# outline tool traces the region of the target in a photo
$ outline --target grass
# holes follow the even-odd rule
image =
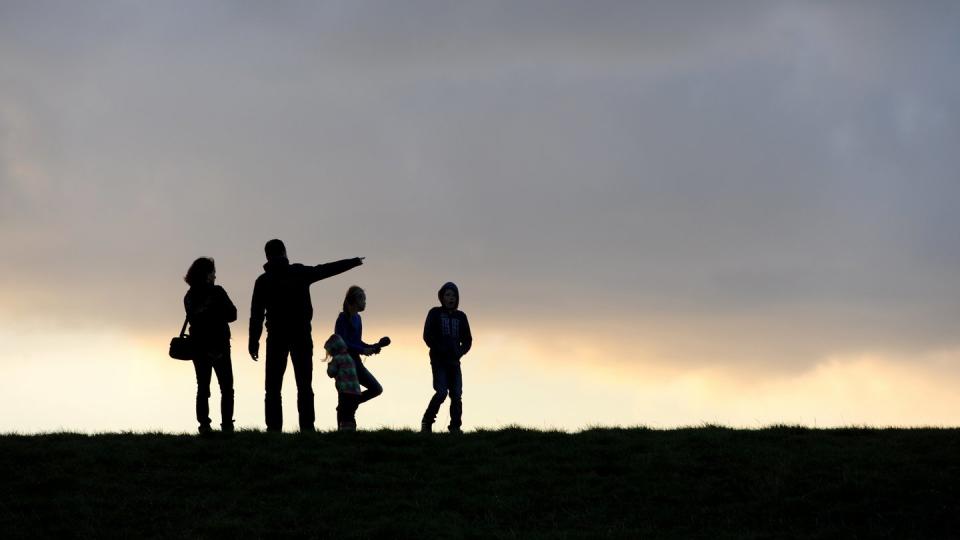
[[[204,438],[186,435],[136,434],[0,436],[0,533],[5,538],[49,537],[66,538],[141,537],[168,538],[326,538],[957,538],[960,533],[960,429],[813,429],[782,427],[743,431],[709,426],[679,430],[594,429],[574,434],[513,429],[452,435],[390,430],[352,433],[270,434],[252,431]]]

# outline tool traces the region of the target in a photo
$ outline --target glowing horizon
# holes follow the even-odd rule
[[[906,368],[902,360],[867,355],[827,359],[810,370],[773,377],[753,377],[721,368],[680,369],[647,360],[628,364],[599,361],[610,352],[599,349],[571,350],[564,359],[538,353],[536,347],[501,329],[486,333],[465,360],[465,426],[468,430],[518,425],[540,429],[580,430],[600,426],[642,426],[661,429],[712,424],[751,429],[781,424],[815,427],[874,426],[954,426],[960,401],[954,391],[959,377],[932,370],[919,371]],[[27,362],[5,372],[7,391],[0,401],[11,412],[0,427],[0,433],[34,433],[66,430],[90,433],[120,431],[192,433],[196,427],[192,417],[195,386],[191,364],[165,357],[166,338],[139,339],[117,334],[87,332],[61,335],[59,343],[49,343],[49,337],[17,335],[0,333],[5,342],[46,343],[44,353],[22,354]],[[362,429],[397,428],[415,429],[431,393],[429,361],[416,331],[384,327],[395,343],[366,363],[385,388],[385,394],[362,407],[357,416]],[[263,362],[254,362],[235,345],[233,355],[238,429],[263,429]],[[315,355],[314,384],[318,430],[335,429],[336,393],[323,371],[322,355]],[[284,384],[285,431],[296,431],[295,386],[290,368]],[[39,387],[37,377],[51,367],[60,371],[61,379]],[[947,350],[933,361],[947,366],[959,353]],[[214,417],[220,392],[213,383],[211,405]],[[448,412],[444,406],[437,422],[446,422]]]

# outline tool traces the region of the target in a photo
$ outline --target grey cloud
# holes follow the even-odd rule
[[[0,99],[29,121],[4,132],[0,154],[7,164],[27,128],[36,133],[29,145],[53,186],[18,185],[20,211],[3,236],[20,247],[37,231],[47,231],[28,265],[7,262],[1,267],[8,281],[33,279],[107,319],[158,325],[171,316],[156,308],[183,292],[179,276],[194,255],[215,255],[241,306],[260,263],[262,241],[278,235],[306,262],[357,255],[371,257],[357,280],[372,284],[384,314],[405,321],[450,277],[472,285],[475,311],[491,320],[547,318],[575,328],[586,316],[636,321],[643,339],[685,348],[696,359],[718,350],[680,344],[687,329],[724,351],[722,357],[804,365],[836,350],[940,348],[955,342],[948,320],[958,315],[960,252],[952,240],[960,183],[956,182],[960,83],[951,63],[958,50],[958,10],[949,4],[925,3],[906,10],[895,4],[557,2],[535,3],[341,3],[323,5],[193,4],[20,7],[0,25],[0,59],[18,71],[3,78]],[[117,288],[146,301],[118,307],[109,291]],[[334,306],[337,290],[317,293]]]

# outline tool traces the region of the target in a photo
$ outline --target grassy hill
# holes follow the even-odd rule
[[[0,533],[5,538],[199,537],[476,538],[960,538],[960,429],[852,429],[818,430],[782,427],[751,431],[706,427],[665,431],[638,429],[597,429],[575,434],[510,429],[453,435],[424,435],[404,431],[298,434],[237,433],[229,438],[142,434],[0,436]]]

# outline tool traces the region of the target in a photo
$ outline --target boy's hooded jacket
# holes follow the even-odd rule
[[[424,328],[423,338],[430,350],[430,358],[432,363],[439,362],[453,362],[457,361],[470,350],[472,343],[472,336],[466,314],[457,309],[459,302],[459,291],[455,283],[449,282],[442,286],[438,293],[441,305],[430,310],[427,315]],[[451,311],[442,306],[443,295],[446,290],[451,290],[456,294],[457,302]]]

